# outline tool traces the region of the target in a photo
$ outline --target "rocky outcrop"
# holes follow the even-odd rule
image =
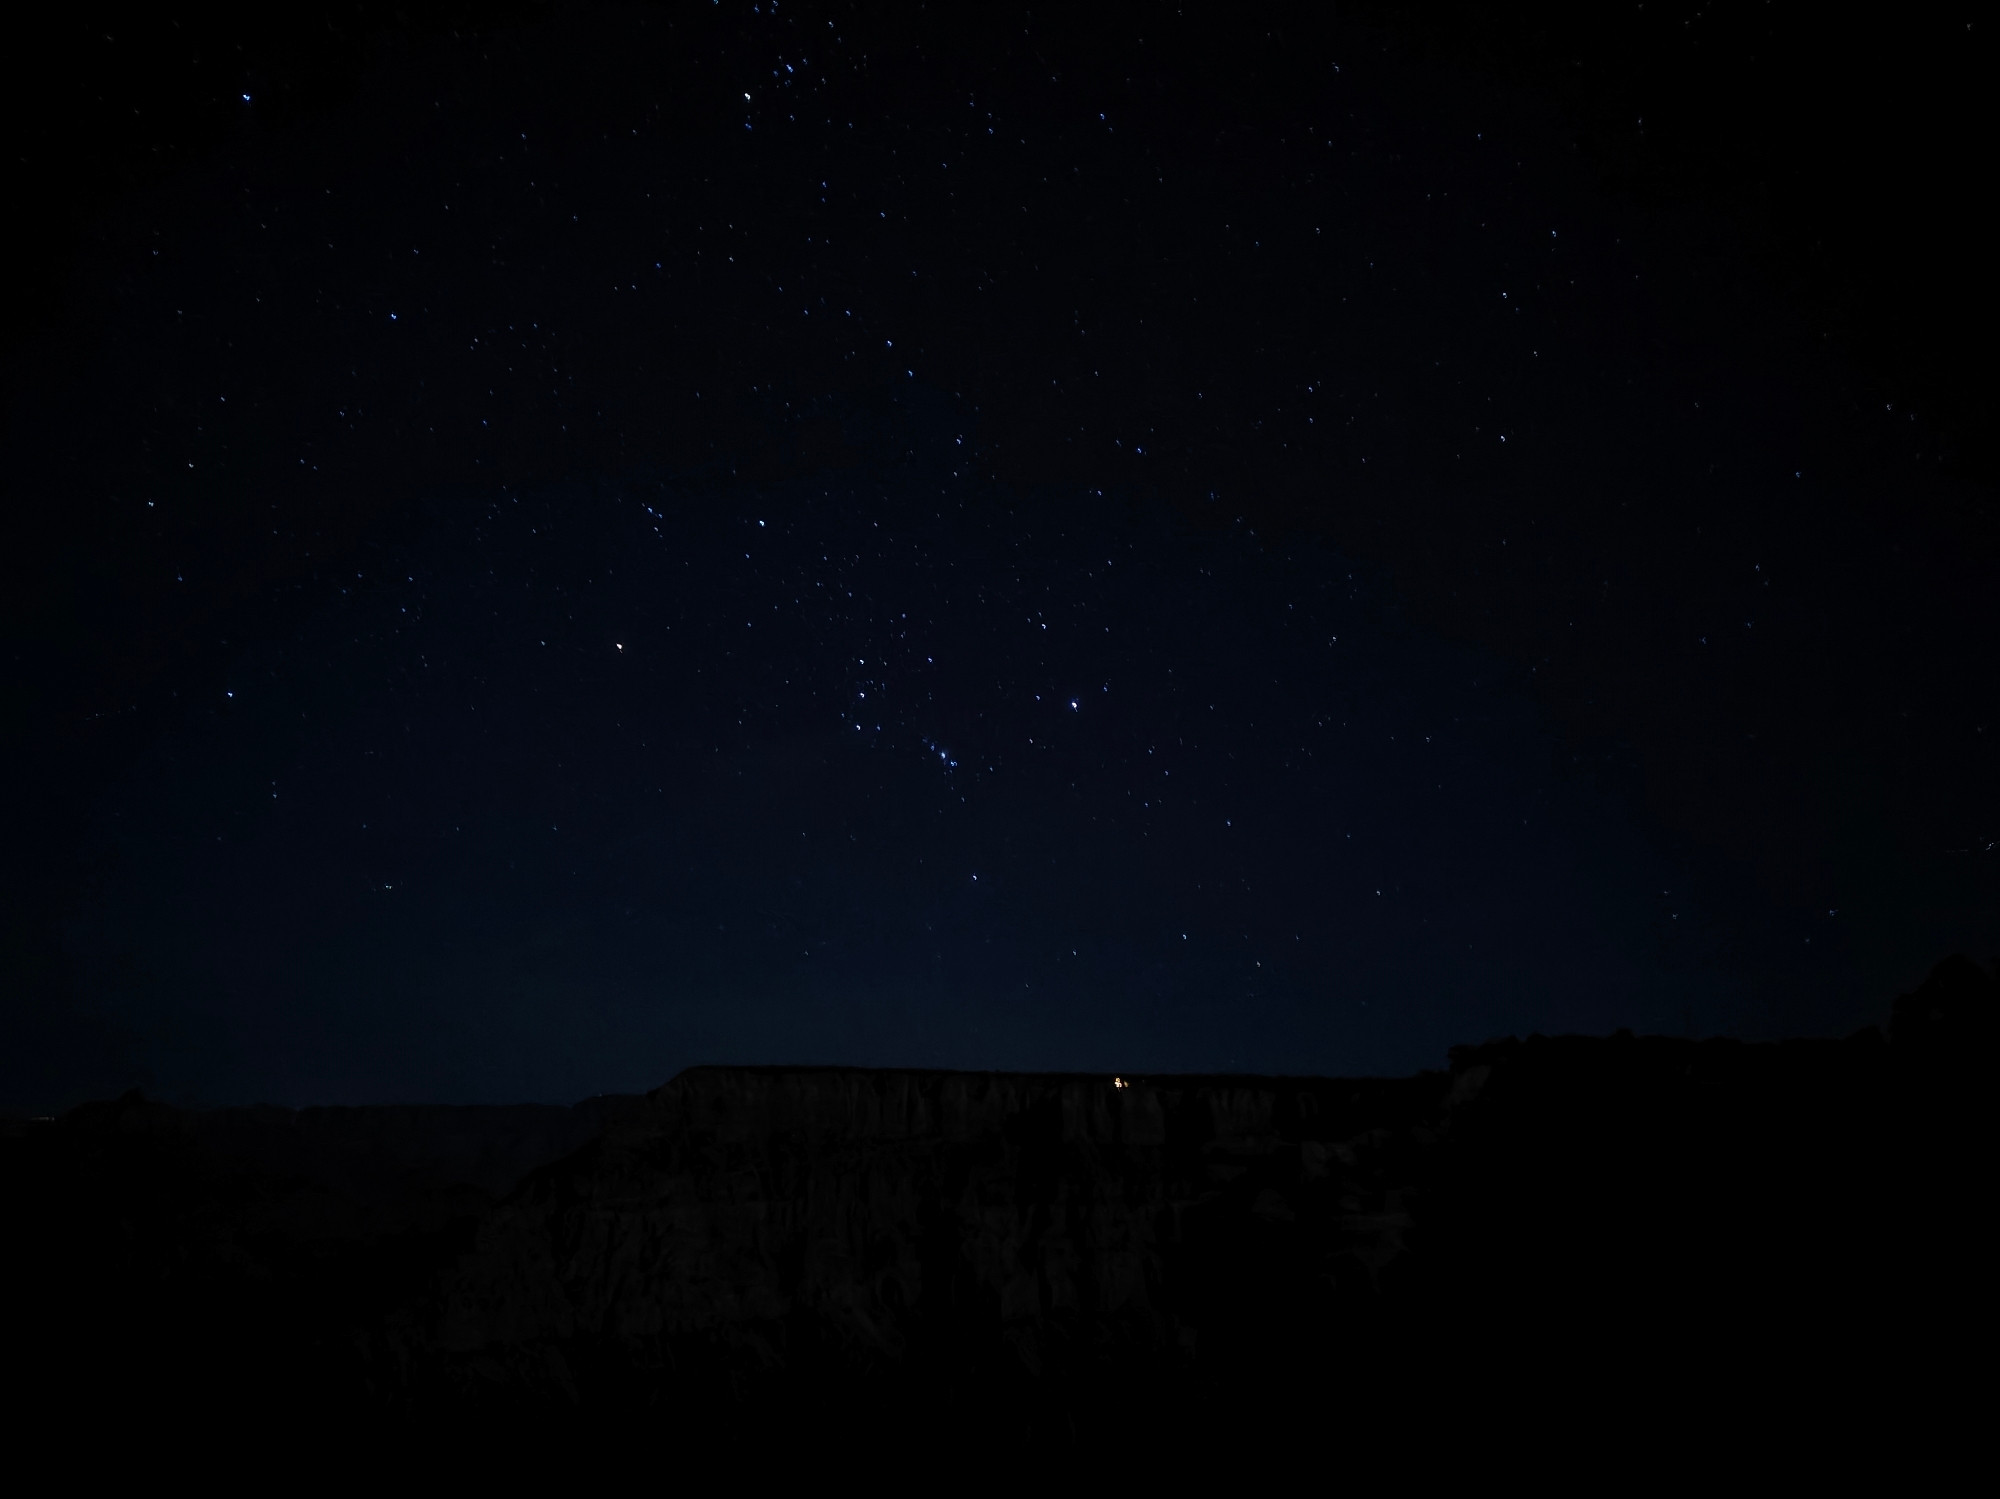
[[[421,1302],[446,1266],[467,1249],[482,1215],[534,1168],[571,1153],[600,1131],[612,1098],[569,1107],[176,1110],[130,1093],[115,1101],[85,1105],[54,1121],[15,1121],[0,1129],[0,1198],[8,1207],[0,1240],[0,1338],[18,1372],[14,1407],[175,1426],[195,1410],[230,1408],[261,1421],[313,1411],[376,1407],[364,1337],[394,1307]]]
[[[585,1151],[532,1177],[482,1224],[476,1246],[446,1280],[421,1352],[456,1373],[460,1393],[541,1388],[566,1400],[628,1402],[725,1383],[750,1388],[806,1366],[829,1376],[1056,1387],[1116,1370],[1170,1373],[1278,1356],[1336,1324],[1361,1325],[1381,1306],[1381,1273],[1403,1253],[1419,1161],[1454,1082],[1442,1074],[1401,1081],[1253,1078],[1156,1079],[824,1069],[696,1068],[624,1112]]]
[[[1568,1400],[1671,1400],[1663,1371],[1700,1363],[1711,1396],[1755,1366],[1795,1398],[1891,1335],[1890,1266],[1944,1258],[1929,1236],[1941,1208],[1912,1171],[1923,1129],[1880,1034],[1768,1047],[1636,1038],[1535,1038],[1455,1051],[1451,1071],[1402,1080],[1062,1077],[800,1069],[695,1069],[619,1114],[592,1145],[538,1173],[488,1216],[432,1303],[399,1330],[409,1399],[451,1407],[492,1402],[590,1410],[770,1411],[805,1391],[909,1408],[923,1400],[1045,1423],[1121,1392],[1143,1413],[1232,1399],[1262,1409],[1300,1397],[1361,1409],[1393,1388],[1441,1399],[1480,1388],[1489,1407],[1536,1390]],[[1749,1346],[1758,1362],[1733,1368],[1711,1350]]]
[[[650,1095],[564,1110],[271,1110],[188,1116],[131,1097],[0,1136],[1,1183],[19,1226],[6,1241],[7,1337],[50,1398],[131,1412],[213,1407],[433,1431],[456,1417],[496,1417],[507,1440],[577,1431],[752,1437],[898,1429],[1072,1443],[1111,1433],[1306,1429],[1383,1430],[1417,1410],[1526,1421],[1662,1412],[1859,1428],[1902,1400],[1953,1410],[1952,1369],[1980,1337],[1987,1241],[1985,1095],[1995,984],[1978,964],[1952,962],[1897,1007],[1893,1035],[1774,1045],[1650,1038],[1533,1038],[1454,1050],[1449,1070],[1405,1079],[1073,1076],[801,1068],[695,1068]]]

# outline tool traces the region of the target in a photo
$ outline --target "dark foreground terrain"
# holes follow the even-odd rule
[[[1534,1038],[1455,1050],[1449,1071],[1401,1079],[1074,1076],[796,1068],[695,1068],[647,1096],[544,1107],[177,1111],[132,1095],[8,1129],[1,1143],[9,1409],[22,1433],[88,1428],[96,1452],[172,1439],[228,1448],[286,1432],[340,1445],[477,1435],[489,1452],[603,1435],[775,1457],[840,1442],[952,1443],[995,1459],[1044,1447],[1273,1450],[1305,1440],[1331,1455],[1394,1443],[1534,1441],[1579,1428],[1625,1430],[1663,1452],[1728,1431],[1824,1452],[1894,1445],[1910,1463],[1970,1432],[1989,1322],[1987,1113],[1995,982],[1979,965],[1953,958],[1897,1005],[1889,1033],[1773,1045],[1649,1038]]]

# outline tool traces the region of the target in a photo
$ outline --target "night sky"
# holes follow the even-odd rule
[[[1846,1034],[1951,952],[2000,953],[1991,374],[1955,381],[1950,360],[1993,321],[1961,225],[1966,139],[1908,160],[1857,155],[1873,124],[1795,6],[1689,53],[1702,6],[1571,39],[1626,84],[1561,87],[1557,40],[1440,42],[1451,7],[1156,11],[1074,18],[702,2],[645,7],[521,7],[255,32],[136,15],[63,33],[52,78],[103,80],[92,129],[38,118],[23,159],[51,216],[32,307],[11,315],[7,353],[8,916],[0,1103],[39,1112],[132,1086],[187,1103],[564,1100],[653,1086],[701,1061],[1126,1070],[1405,1073],[1501,1033]],[[1943,10],[1878,52],[1882,112],[1950,89],[1984,47]],[[1632,60],[1654,46],[1708,69],[1677,93]],[[1805,100],[1829,111],[1811,140],[1771,122]]]

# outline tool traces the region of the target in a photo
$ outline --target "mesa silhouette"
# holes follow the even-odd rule
[[[176,1110],[132,1094],[5,1130],[9,1344],[33,1377],[26,1405],[136,1428],[214,1419],[408,1437],[490,1422],[488,1430],[851,1436],[1009,1431],[1019,1442],[1196,1441],[1202,1433],[1425,1413],[1642,1412],[1661,1418],[1843,1421],[1913,1395],[1950,1399],[1931,1379],[1971,1330],[1981,1109],[1995,1006],[1995,979],[1971,960],[1952,957],[1896,1006],[1888,1034],[1768,1044],[1644,1037],[1514,1039],[1453,1050],[1449,1070],[1399,1079],[1011,1074],[812,1067],[694,1067],[653,1093],[553,1107]]]

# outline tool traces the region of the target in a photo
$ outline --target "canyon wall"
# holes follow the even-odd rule
[[[1897,1005],[1889,1034],[1771,1045],[1650,1038],[1528,1038],[1454,1050],[1449,1069],[1402,1079],[1099,1076],[753,1067],[695,1067],[651,1094],[563,1108],[175,1111],[134,1097],[0,1130],[7,1347],[34,1376],[25,1409],[184,1425],[204,1412],[407,1434],[477,1423],[512,1440],[585,1428],[759,1442],[1004,1430],[1033,1445],[1147,1431],[1156,1443],[1240,1430],[1385,1432],[1449,1410],[1452,1427],[1589,1420],[1856,1433],[1913,1408],[1949,1424],[1967,1397],[1947,1372],[1977,1354],[1986,1327],[1992,977],[1957,959]]]

